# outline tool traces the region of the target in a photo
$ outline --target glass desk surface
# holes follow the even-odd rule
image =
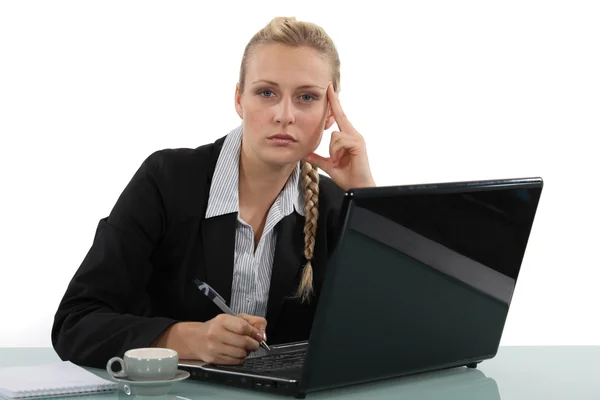
[[[588,399],[600,399],[600,346],[501,346],[495,358],[482,362],[476,370],[463,367],[335,389],[307,394],[306,399],[429,399],[462,400],[567,399],[571,400]],[[127,395],[121,385],[118,392],[74,397],[69,398],[103,400],[108,399],[143,398],[179,400],[194,399],[294,399],[289,397],[230,387],[187,379],[172,385],[169,395],[149,397],[136,395],[135,391]],[[60,360],[52,348],[13,348],[0,348],[0,367],[38,364]],[[87,369],[102,377],[109,379],[106,371],[98,369]]]

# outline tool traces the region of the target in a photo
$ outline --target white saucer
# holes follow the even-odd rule
[[[178,370],[176,374],[172,379],[164,380],[142,381],[138,381],[125,378],[112,377],[112,379],[125,384],[123,389],[127,395],[134,394],[145,396],[158,396],[167,394],[171,388],[173,383],[187,379],[190,375],[189,371]]]

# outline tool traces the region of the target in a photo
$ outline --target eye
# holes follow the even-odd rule
[[[263,97],[272,97],[274,94],[272,90],[264,89],[262,89],[257,92],[257,93],[261,95]]]
[[[317,99],[317,97],[312,94],[304,94],[300,96],[302,100],[309,102],[313,101]]]

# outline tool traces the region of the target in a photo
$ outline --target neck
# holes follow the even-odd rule
[[[242,144],[240,156],[239,175],[239,197],[240,207],[259,209],[265,212],[269,209],[285,185],[290,175],[296,167],[296,164],[280,166],[275,166],[267,164],[256,158],[249,155]]]

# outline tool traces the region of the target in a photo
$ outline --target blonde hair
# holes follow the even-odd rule
[[[281,44],[293,47],[305,46],[314,49],[321,56],[330,62],[333,87],[337,93],[340,89],[340,62],[338,53],[332,40],[322,28],[314,23],[299,21],[292,17],[275,17],[266,26],[254,35],[246,46],[243,56],[239,76],[239,93],[244,92],[247,63],[258,45]],[[319,176],[317,168],[309,163],[301,161],[301,178],[305,204],[304,247],[304,257],[306,261],[303,270],[300,284],[295,295],[303,301],[309,301],[313,292],[313,272],[312,267],[319,210]]]

